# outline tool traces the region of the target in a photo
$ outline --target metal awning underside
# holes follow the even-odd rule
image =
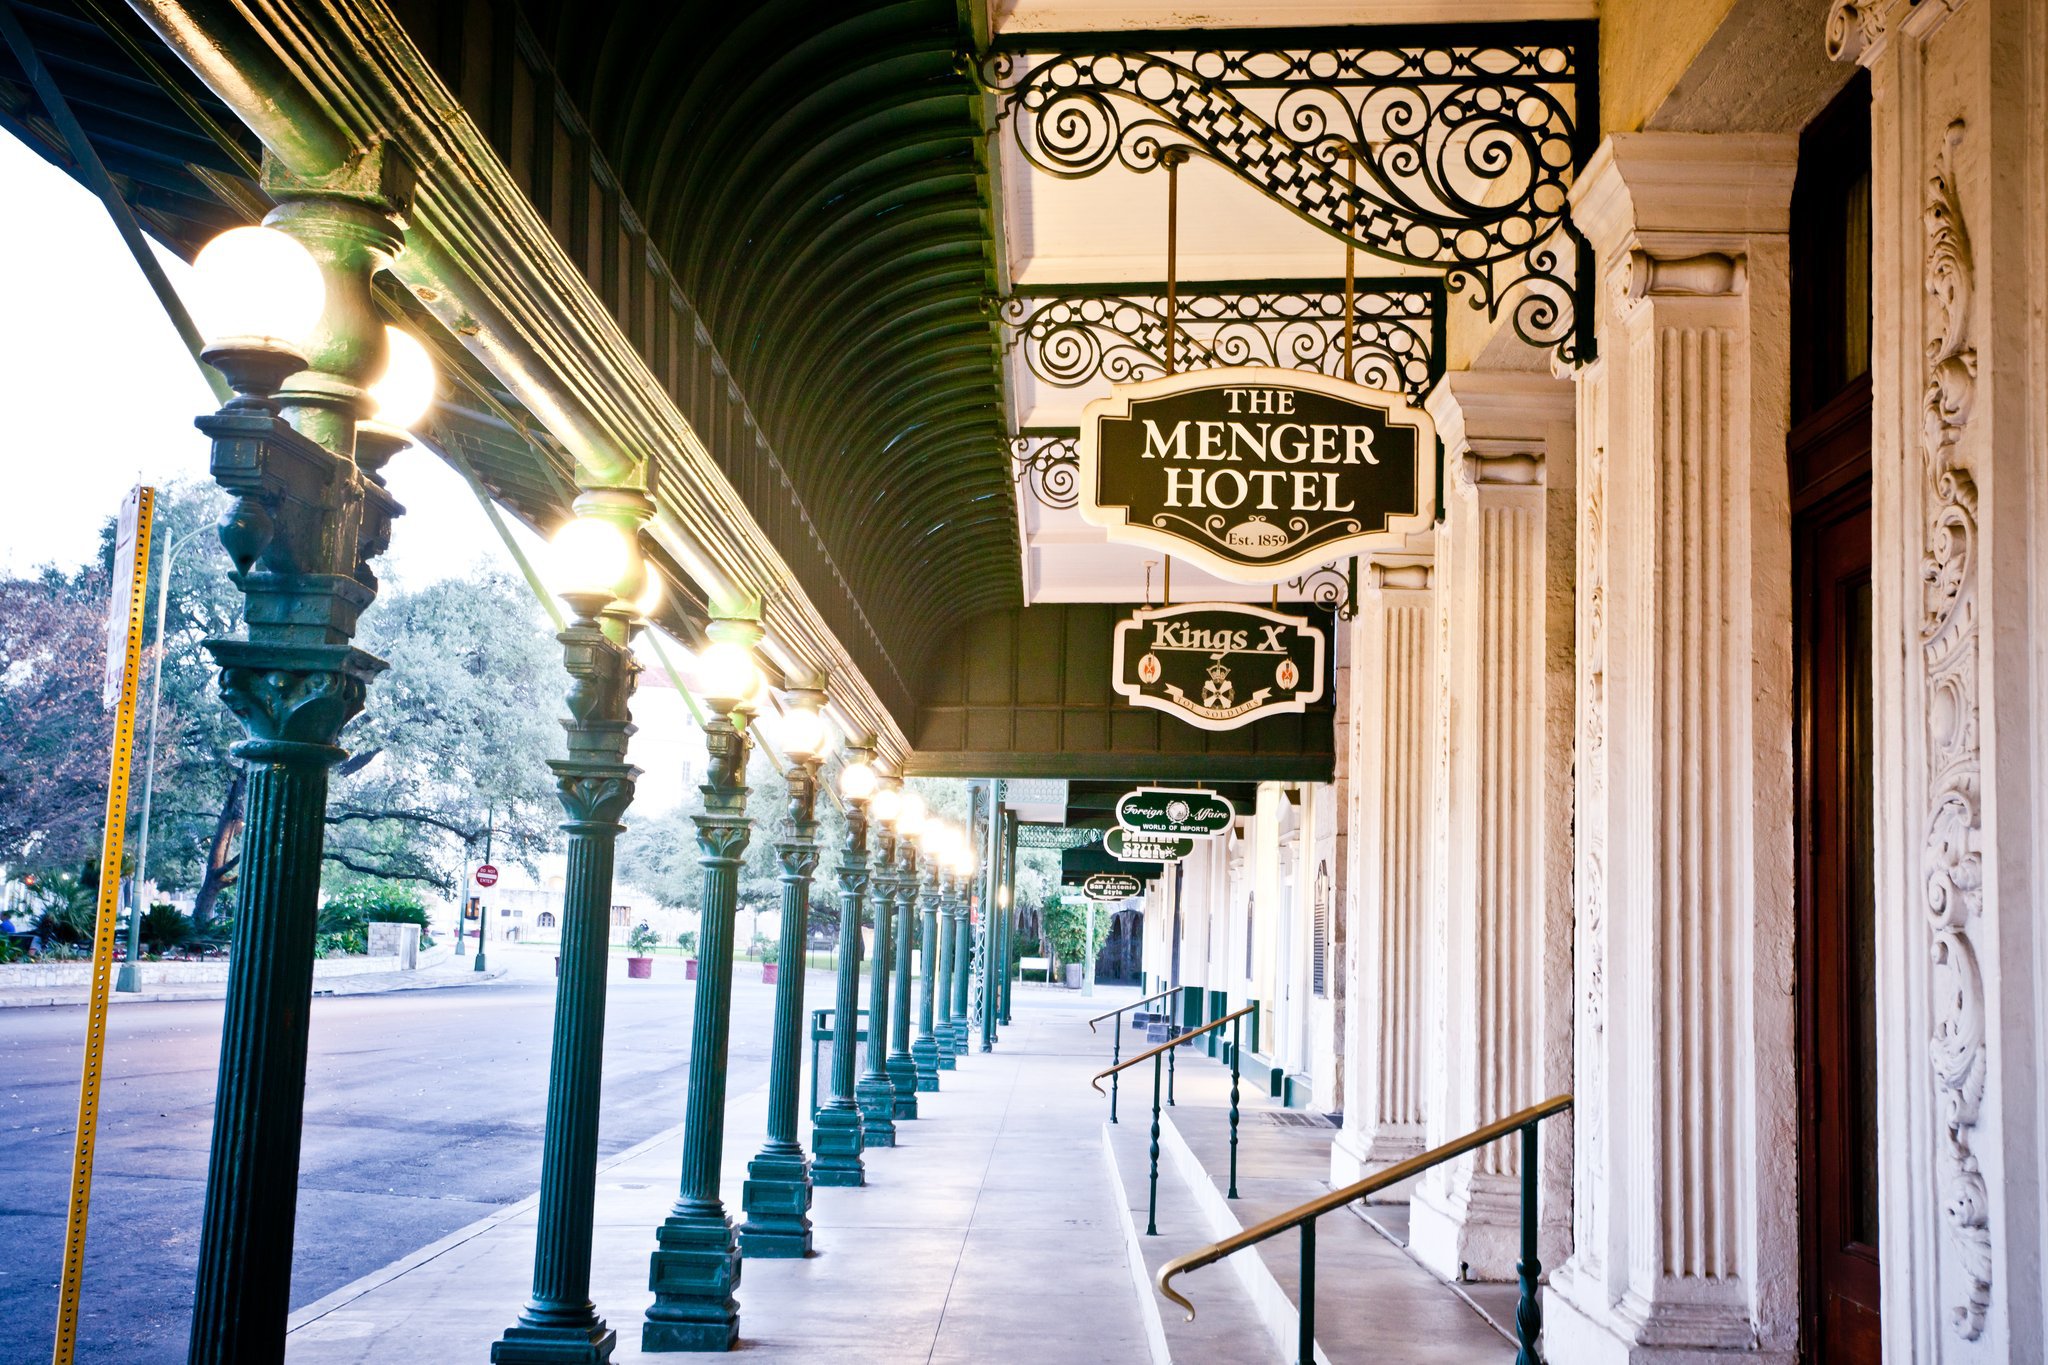
[[[999,339],[986,302],[996,289],[976,92],[958,64],[966,34],[953,0],[626,3],[607,7],[604,22],[567,0],[538,0],[483,24],[401,5],[408,28],[576,256],[593,262],[637,342],[653,285],[642,283],[651,253],[710,338],[759,437],[706,442],[792,567],[843,584],[841,594],[811,585],[827,618],[851,648],[871,635],[885,657],[879,688],[915,677],[931,644],[962,618],[1021,602],[1013,493],[1001,444]],[[614,189],[593,228],[561,210],[548,163],[563,119],[586,134]],[[701,398],[677,394],[683,413],[701,432],[708,426]],[[666,369],[651,330],[642,349],[659,377]],[[760,477],[762,463],[778,465],[788,484]]]

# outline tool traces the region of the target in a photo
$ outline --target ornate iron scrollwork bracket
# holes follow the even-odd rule
[[[1217,41],[1214,33],[1027,36],[971,60],[971,70],[1029,162],[1049,175],[1080,179],[1116,165],[1142,172],[1158,166],[1169,147],[1202,154],[1319,227],[1381,259],[1442,269],[1447,287],[1493,318],[1506,308],[1517,335],[1573,364],[1593,354],[1590,247],[1567,218],[1566,189],[1598,143],[1596,26],[1586,21],[1235,32],[1228,46],[1189,46]]]
[[[1018,847],[1027,849],[1062,850],[1091,847],[1101,843],[1104,831],[1099,829],[1027,824],[1018,826]]]
[[[1078,431],[1073,429],[1027,428],[1019,434],[1003,437],[1015,471],[1014,477],[1020,485],[1029,482],[1033,494],[1044,507],[1069,510],[1078,504]]]
[[[1174,342],[1176,371],[1256,364],[1342,376],[1346,359],[1343,280],[1278,280],[1274,281],[1183,283],[1176,288]],[[1166,290],[1163,284],[1025,287],[997,303],[997,313],[1010,332],[1008,343],[1036,379],[1055,388],[1075,388],[1096,380],[1123,384],[1166,374]],[[1355,282],[1350,344],[1353,374],[1359,384],[1403,393],[1419,405],[1443,371],[1445,285],[1439,276],[1366,278]]]
[[[1345,561],[1321,566],[1303,575],[1287,580],[1287,587],[1301,599],[1305,599],[1317,607],[1335,608],[1341,619],[1350,620],[1357,614],[1357,560],[1355,556]]]

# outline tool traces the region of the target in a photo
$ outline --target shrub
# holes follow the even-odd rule
[[[388,882],[367,880],[347,885],[329,897],[321,909],[318,927],[321,932],[332,933],[364,929],[371,922],[411,923],[426,928],[428,921],[427,907],[419,894],[408,886]]]
[[[653,951],[660,941],[659,935],[643,920],[632,928],[627,938],[628,951],[636,956],[651,956]]]
[[[364,927],[334,931],[324,931],[316,933],[315,946],[315,957],[323,959],[331,956],[347,954],[361,955],[367,953],[367,931]]]
[[[144,944],[157,953],[178,947],[193,936],[191,921],[181,912],[171,905],[159,903],[151,905],[142,920],[141,933]]]
[[[696,931],[690,930],[683,930],[676,935],[676,941],[679,948],[686,954],[693,954],[696,950],[698,936]]]
[[[758,937],[755,941],[756,949],[756,955],[763,964],[773,965],[779,962],[780,950],[778,941]]]

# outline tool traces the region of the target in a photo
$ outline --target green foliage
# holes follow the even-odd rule
[[[315,957],[321,959],[344,954],[362,955],[367,953],[367,931],[360,927],[335,931],[322,931],[315,934]]]
[[[179,947],[192,937],[193,930],[190,919],[170,904],[157,903],[151,905],[141,921],[141,936],[144,944],[159,953]]]
[[[0,965],[15,963],[24,960],[27,955],[24,949],[12,938],[0,938]]]
[[[660,936],[644,920],[628,931],[627,946],[630,953],[635,956],[651,956],[660,941]]]
[[[695,930],[680,931],[676,936],[676,942],[680,950],[685,954],[695,954],[698,936]]]
[[[1060,964],[1087,963],[1107,935],[1109,915],[1101,910],[1096,915],[1095,936],[1091,944],[1088,933],[1088,913],[1087,906],[1058,901],[1045,907],[1043,914],[1043,932]]]
[[[764,964],[774,964],[779,962],[780,949],[778,940],[758,935],[753,940],[750,955]]]
[[[415,923],[424,929],[428,922],[428,909],[420,894],[409,886],[373,879],[353,880],[328,897],[321,910],[318,929],[325,933],[365,930],[371,922]]]

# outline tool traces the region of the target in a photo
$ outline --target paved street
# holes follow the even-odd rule
[[[514,968],[505,980],[476,987],[314,1000],[293,1301],[299,1306],[530,1193],[537,1187],[552,1003],[549,955],[533,948],[492,956]],[[112,1012],[78,1359],[96,1365],[149,1365],[183,1356],[193,1279],[222,1004],[205,1002],[135,1005]],[[0,1260],[0,1362],[46,1360],[53,1329],[84,1017],[79,1008],[13,1009],[0,1016],[0,1154],[8,1172],[0,1191],[0,1238],[13,1254]],[[615,1153],[681,1121],[693,988],[683,981],[680,958],[660,958],[652,981],[629,981],[615,956],[606,1040],[603,1151]],[[731,1047],[731,1088],[739,1093],[766,1080],[771,989],[759,983],[757,967],[739,966]],[[829,1003],[829,974],[812,972],[812,1003]],[[508,1323],[519,1303],[501,1305]]]

